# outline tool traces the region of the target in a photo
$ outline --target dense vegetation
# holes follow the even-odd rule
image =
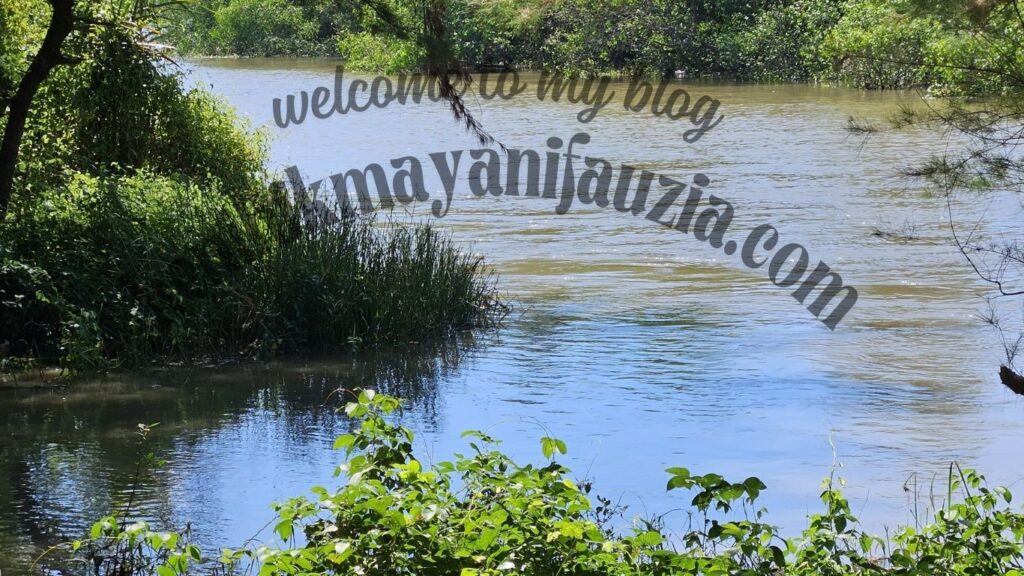
[[[994,0],[963,2],[932,2],[922,0],[453,0],[445,3],[449,47],[462,63],[475,68],[506,67],[553,70],[568,74],[670,75],[681,69],[691,76],[722,75],[756,81],[804,81],[841,82],[868,88],[963,85],[964,76],[972,76],[975,91],[996,92],[1003,86],[993,76],[973,73],[971,69],[988,70],[1022,57],[1019,42],[1022,26],[1009,2]],[[342,56],[351,69],[393,72],[421,67],[424,53],[414,37],[421,18],[419,3],[411,0],[382,0],[375,2],[335,2],[319,0],[200,0],[176,14],[167,26],[167,38],[186,53],[261,56],[289,54]],[[982,21],[990,21],[989,30],[1001,29],[1002,41],[995,41],[976,26]]]
[[[225,105],[204,91],[184,89],[182,78],[147,43],[146,31],[158,15],[140,12],[139,3],[95,2],[76,6],[78,26],[62,47],[63,64],[52,71],[35,96],[20,147],[13,195],[0,226],[0,362],[17,365],[25,360],[88,369],[140,364],[162,359],[193,360],[224,356],[262,356],[280,351],[328,350],[355,344],[415,340],[488,321],[496,310],[492,280],[478,258],[461,255],[446,237],[427,227],[378,221],[360,215],[312,226],[281,186],[273,185],[264,170],[265,152],[262,135],[249,132]],[[25,75],[46,28],[48,6],[37,0],[1,0],[0,5],[0,96],[6,105]]]
[[[127,523],[124,509],[96,523],[87,537],[51,551],[45,561],[63,560],[100,576],[161,576],[253,574],[319,576],[329,574],[372,576],[497,576],[502,574],[603,576],[678,575],[994,575],[1021,576],[1024,565],[1024,515],[1011,508],[1012,493],[1004,488],[988,488],[978,474],[951,466],[946,493],[934,501],[934,521],[879,537],[861,531],[834,478],[823,484],[822,511],[811,515],[805,531],[787,539],[771,526],[757,499],[766,486],[756,477],[733,483],[716,474],[696,475],[683,468],[669,468],[667,488],[693,493],[690,513],[682,526],[673,525],[667,516],[636,520],[626,534],[614,530],[620,511],[604,498],[591,501],[589,484],[576,482],[555,458],[568,450],[562,441],[545,436],[540,443],[545,465],[518,464],[498,450],[498,442],[481,432],[468,432],[470,454],[428,465],[413,452],[413,432],[393,422],[399,400],[363,390],[344,410],[356,422],[355,431],[337,438],[334,448],[345,450],[349,458],[337,470],[346,480],[337,488],[313,487],[313,498],[299,497],[277,504],[272,536],[259,535],[259,541],[279,540],[208,556],[181,533],[154,532],[146,523]]]

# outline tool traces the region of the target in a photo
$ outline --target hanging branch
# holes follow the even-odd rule
[[[446,11],[446,0],[424,0],[424,41],[427,52],[427,75],[439,82],[439,96],[447,102],[455,119],[463,123],[467,131],[472,132],[480,144],[484,146],[495,143],[495,140],[474,117],[463,100],[458,85],[468,89],[472,83],[472,76],[462,63],[453,56],[447,42],[447,31],[444,19]],[[502,150],[506,150],[505,146],[498,143]]]

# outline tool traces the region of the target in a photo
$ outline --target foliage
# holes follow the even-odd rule
[[[826,67],[817,50],[825,35],[840,18],[840,6],[833,0],[798,0],[782,5],[776,9],[762,11],[756,15],[752,26],[735,26],[739,31],[732,36],[731,43],[736,46],[735,61],[724,65],[725,70],[734,70],[739,77],[759,81],[800,81],[815,77]]]
[[[0,113],[6,108],[6,100],[13,95],[18,80],[28,64],[28,55],[24,50],[24,40],[31,40],[33,44],[41,41],[40,29],[32,25],[34,20],[44,18],[42,6],[31,0],[1,0],[0,5]]]
[[[456,57],[475,68],[491,69],[496,68],[528,68],[534,66],[540,56],[541,30],[542,18],[545,12],[541,3],[535,1],[493,0],[457,0],[448,3],[448,17],[451,40]]]
[[[685,468],[670,468],[667,488],[691,493],[691,526],[676,537],[663,518],[637,521],[622,535],[610,528],[608,500],[590,501],[588,484],[575,483],[556,458],[568,451],[564,443],[551,437],[541,438],[543,465],[517,464],[499,450],[499,442],[481,431],[468,431],[470,453],[428,466],[413,453],[413,432],[393,422],[402,402],[368,390],[356,393],[344,412],[358,423],[353,432],[337,438],[334,448],[344,450],[348,459],[336,471],[346,479],[338,488],[313,487],[313,498],[297,497],[277,505],[273,531],[280,543],[223,551],[217,558],[204,557],[183,537],[152,532],[146,525],[126,525],[112,517],[99,521],[88,539],[66,545],[67,556],[96,560],[90,551],[127,541],[121,553],[101,557],[96,572],[102,576],[213,574],[249,573],[251,561],[260,576],[283,574],[437,575],[630,575],[915,575],[1021,574],[1024,547],[1024,515],[1010,508],[1011,492],[1004,488],[987,488],[981,475],[951,465],[946,503],[937,510],[932,524],[901,530],[884,539],[861,532],[833,477],[822,485],[823,512],[811,515],[806,530],[791,539],[782,538],[765,520],[766,511],[755,507],[765,485],[755,477],[732,483],[718,474],[695,475]],[[145,564],[147,570],[112,571],[133,562]]]
[[[360,53],[371,52],[390,40],[407,40],[406,36],[417,20],[414,13],[415,3],[407,1],[377,0],[369,3],[356,0],[194,0],[187,9],[174,12],[162,23],[163,38],[184,54],[260,56],[314,56],[345,55],[346,48]],[[358,38],[346,40],[350,35],[358,36],[364,33],[373,36],[377,44],[361,46]],[[366,65],[381,66],[383,61],[370,59]]]
[[[386,73],[412,72],[420,69],[425,55],[425,50],[410,40],[375,35],[368,32],[348,34],[338,40],[338,52],[352,70],[371,70]]]
[[[1019,22],[1006,7],[1012,2],[980,1],[961,6],[927,0],[727,0],[705,1],[669,0],[446,0],[447,39],[453,55],[471,69],[520,68],[551,70],[570,75],[668,76],[681,69],[690,76],[721,75],[753,81],[831,81],[867,88],[932,87],[945,94],[951,86],[970,89],[971,95],[999,93],[1006,84],[996,76],[979,73],[979,69],[992,70],[1020,59]],[[382,0],[361,5],[342,3],[329,6],[308,0],[291,2],[280,14],[302,11],[307,22],[318,23],[317,42],[346,59],[350,69],[378,72],[406,71],[423,66],[423,44],[415,37],[420,23],[416,3],[409,0]],[[183,37],[217,37],[217,25],[196,9],[190,20],[177,20]],[[258,45],[237,53],[260,56],[273,43],[260,27],[253,26],[252,37]],[[223,3],[204,9],[218,15],[230,6],[257,0],[202,0]],[[210,50],[210,41],[181,43],[185,51]]]
[[[331,20],[334,10],[328,9],[314,15],[304,5],[288,0],[196,0],[188,5],[186,9],[174,11],[162,24],[164,39],[185,54],[264,56],[292,55],[297,56],[316,56],[328,54],[332,49],[324,31],[334,31],[334,24]]]
[[[214,14],[215,24],[211,31],[212,41],[220,48],[219,52],[231,54],[243,54],[255,56],[270,56],[284,54],[302,55],[315,53],[314,44],[315,27],[306,19],[301,9],[285,0],[236,0],[227,4]]]
[[[834,61],[834,77],[844,82],[867,88],[903,88],[925,85],[932,79],[929,69],[923,65],[929,43],[941,33],[941,23],[933,17],[915,17],[899,9],[898,5],[878,0],[864,0],[850,3],[842,19],[828,34],[822,48],[823,57]]]
[[[867,88],[886,88],[929,87],[934,94],[946,96],[977,96],[1003,93],[1017,81],[1011,72],[1024,64],[1024,47],[1020,42],[1023,24],[1015,1],[934,4],[923,0],[858,0],[849,2],[841,21],[830,31],[821,48],[822,55],[834,61],[835,65],[829,74],[831,78]]]
[[[45,270],[22,262],[11,257],[6,246],[0,246],[0,308],[4,312],[0,319],[0,335],[22,335],[11,342],[9,337],[5,337],[5,354],[0,354],[0,360],[4,356],[15,358],[32,356],[37,358],[53,354],[54,350],[42,350],[36,343],[59,342],[60,310],[56,303],[57,293],[49,273]]]
[[[975,2],[973,6],[988,6],[988,10],[980,13],[976,10],[961,10],[948,14],[949,6],[945,7],[946,34],[933,41],[929,48],[929,65],[933,66],[940,78],[932,86],[933,92],[946,96],[1014,96],[1024,84],[1024,7],[1019,5],[1019,0],[1010,0],[1001,2]]]
[[[629,77],[669,75],[677,66],[677,50],[682,47],[683,37],[679,34],[686,31],[689,18],[685,8],[676,3],[662,0],[649,1],[633,0],[589,0],[576,2],[560,1],[544,16],[544,38],[541,57],[544,68],[570,75],[595,75],[619,72]]]
[[[28,123],[21,153],[20,193],[27,202],[36,192],[62,185],[67,170],[96,175],[144,170],[208,185],[240,202],[250,198],[262,181],[266,149],[262,134],[246,132],[245,125],[223,102],[201,90],[184,91],[181,75],[153,63],[155,55],[140,47],[126,29],[104,28],[82,40],[74,49],[82,61],[77,65],[58,68],[39,92]]]
[[[480,258],[462,254],[447,237],[426,226],[350,216],[331,224],[312,226],[279,186],[269,185],[263,167],[266,151],[262,134],[252,134],[227,106],[202,90],[184,90],[182,79],[140,35],[145,22],[121,16],[118,25],[94,25],[74,36],[62,49],[75,63],[59,68],[44,84],[29,115],[10,215],[0,226],[0,361],[29,359],[79,370],[148,363],[162,359],[198,360],[216,356],[262,356],[282,351],[332,350],[343,346],[425,339],[455,329],[486,324],[503,310]],[[18,25],[17,47],[30,54],[39,28]],[[125,2],[87,4],[96,17],[125,9]],[[273,8],[265,5],[244,16],[241,3],[226,7],[222,23]],[[5,16],[3,25],[14,31],[16,20]],[[12,72],[19,73],[17,58],[9,59]]]
[[[199,359],[220,354],[264,355],[280,351],[337,349],[355,340],[368,343],[420,339],[450,328],[481,323],[494,308],[493,289],[479,258],[461,255],[445,237],[424,226],[380,226],[368,219],[352,218],[337,226],[311,231],[300,224],[297,210],[282,195],[262,206],[241,210],[217,190],[143,172],[132,176],[98,178],[69,172],[66,186],[42,192],[34,203],[0,229],[0,246],[4,246],[0,268],[0,297],[5,335],[11,335],[11,354],[32,356],[71,367],[93,369],[115,364],[141,364],[161,358]]]

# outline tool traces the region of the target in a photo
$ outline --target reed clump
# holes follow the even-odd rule
[[[99,177],[73,173],[65,186],[42,193],[0,227],[0,338],[6,359],[28,359],[78,370],[137,365],[168,360],[197,361],[228,357],[262,357],[282,353],[327,351],[352,345],[393,344],[442,336],[454,330],[491,325],[507,307],[497,296],[494,277],[480,257],[461,252],[448,235],[427,225],[353,215],[328,226],[310,227],[282,190],[272,188],[256,196],[260,201],[240,204],[212,187],[143,172],[127,176]]]

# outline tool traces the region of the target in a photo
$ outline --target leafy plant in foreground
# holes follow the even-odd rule
[[[344,412],[359,423],[353,432],[339,437],[334,445],[348,456],[336,472],[346,480],[338,488],[313,487],[311,498],[299,497],[277,505],[273,531],[280,543],[223,551],[218,558],[206,558],[182,536],[153,532],[144,524],[125,525],[110,517],[94,526],[90,540],[69,545],[71,556],[123,542],[120,555],[105,556],[94,572],[102,576],[213,574],[394,576],[399,575],[619,575],[945,575],[994,574],[1021,575],[1024,515],[1010,509],[1011,493],[1004,488],[988,489],[978,474],[951,466],[948,499],[930,524],[919,529],[905,529],[884,540],[861,532],[847,502],[830,478],[821,493],[825,511],[812,515],[803,534],[785,540],[765,520],[765,511],[754,507],[765,485],[755,477],[732,483],[718,474],[695,475],[685,468],[670,468],[667,489],[692,492],[691,528],[675,538],[662,520],[637,520],[624,535],[609,530],[588,497],[588,488],[569,479],[569,470],[555,460],[568,449],[559,439],[542,438],[543,465],[518,464],[498,450],[499,442],[482,431],[466,432],[470,453],[427,466],[413,454],[413,432],[393,422],[402,401],[367,390],[356,393]]]

